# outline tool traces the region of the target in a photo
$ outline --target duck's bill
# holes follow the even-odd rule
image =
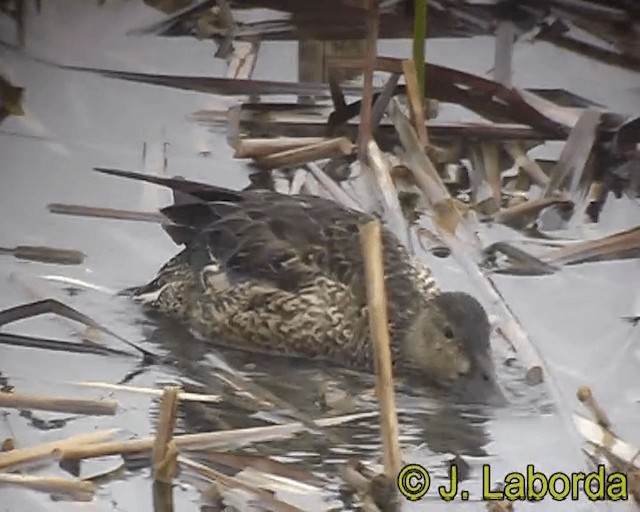
[[[455,391],[462,402],[467,403],[488,405],[501,407],[507,405],[508,401],[501,386],[498,383],[495,371],[495,366],[490,354],[476,356],[474,371],[465,378],[461,380]]]

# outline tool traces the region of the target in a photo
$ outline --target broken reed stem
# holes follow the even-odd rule
[[[0,407],[23,409],[33,409],[67,413],[72,414],[99,415],[115,415],[119,403],[113,400],[106,400],[102,401],[85,399],[79,399],[52,397],[25,394],[21,393],[12,393],[0,392]]]
[[[364,159],[366,152],[366,145],[372,136],[372,112],[373,90],[373,75],[375,70],[377,53],[377,44],[379,24],[379,0],[368,0],[367,4],[368,8],[366,22],[366,38],[367,48],[364,69],[364,76],[363,93],[361,105],[358,147],[358,153],[360,158]]]
[[[588,408],[593,415],[599,425],[607,430],[611,431],[611,424],[606,414],[596,401],[589,386],[583,386],[578,389],[577,395],[578,400]]]
[[[415,5],[413,35],[413,59],[418,87],[422,98],[425,94],[425,53],[424,49],[426,36],[427,14],[427,0],[415,0]]]
[[[109,430],[103,430],[86,434],[82,434],[63,439],[41,444],[36,446],[19,449],[15,449],[7,452],[0,453],[0,470],[8,468],[24,463],[47,457],[56,450],[77,449],[84,445],[90,445],[96,443],[102,443],[115,436],[119,429],[111,429]]]
[[[171,440],[166,446],[164,457],[160,462],[153,467],[154,474],[154,478],[157,483],[170,484],[176,473],[177,469],[177,459],[179,452],[179,450],[174,440]]]
[[[277,138],[257,138],[239,139],[233,144],[234,154],[234,158],[255,158],[262,157],[279,152],[294,149],[319,143],[328,140],[322,137],[279,137]]]
[[[176,460],[178,451],[173,436],[177,412],[179,387],[171,386],[165,389],[162,401],[157,432],[153,448],[152,459],[152,463],[154,475],[154,480],[166,483],[171,483],[176,469]]]
[[[386,292],[384,281],[384,267],[382,251],[381,230],[380,223],[375,219],[361,227],[360,232],[361,247],[364,259],[369,317],[369,324],[373,345],[374,365],[377,377],[377,393],[381,408],[381,427],[383,439],[385,472],[389,478],[395,478],[400,470],[402,463],[398,437],[398,425],[395,406],[394,389],[392,371],[392,358],[388,325]]]
[[[94,496],[95,486],[92,482],[75,479],[56,477],[33,476],[9,473],[0,473],[0,483],[17,485],[31,489],[58,495],[63,494],[70,496],[78,501],[91,501]]]
[[[258,165],[263,168],[268,169],[284,167],[294,167],[325,158],[336,156],[346,156],[351,154],[353,150],[353,144],[347,137],[338,137],[316,143],[277,152],[261,157],[256,157],[255,160]]]

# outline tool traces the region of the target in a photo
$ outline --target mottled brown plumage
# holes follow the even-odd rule
[[[344,208],[328,200],[307,196],[286,196],[274,192],[257,190],[238,192],[179,179],[165,179],[114,170],[100,170],[107,173],[158,183],[174,189],[175,204],[161,210],[170,222],[165,228],[176,243],[185,245],[184,249],[162,267],[153,281],[130,292],[154,309],[181,321],[202,336],[216,343],[257,352],[305,357],[372,372],[372,351],[370,346],[363,259],[359,242],[359,227],[374,217]],[[492,389],[480,398],[484,401],[497,390],[489,345],[489,325],[485,311],[476,300],[464,293],[439,291],[428,268],[414,262],[392,233],[383,228],[383,254],[394,367],[396,371],[417,374],[426,382],[459,391],[464,394],[480,385]]]

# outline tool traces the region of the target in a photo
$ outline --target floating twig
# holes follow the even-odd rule
[[[80,205],[57,203],[53,203],[46,206],[51,213],[68,215],[116,219],[121,220],[128,220],[159,223],[166,222],[166,218],[159,213],[155,212],[148,212],[86,206]]]
[[[69,398],[51,397],[18,393],[12,393],[0,392],[0,407],[22,409],[34,409],[68,413],[73,414],[98,415],[115,415],[119,403],[113,400],[94,400]]]
[[[161,389],[129,386],[117,384],[98,382],[71,382],[70,384],[79,386],[88,387],[143,394],[147,394],[152,396],[161,397],[165,391]],[[178,391],[178,399],[182,401],[187,401],[207,403],[219,403],[222,399],[219,395],[192,393],[182,391]]]
[[[603,409],[599,406],[595,399],[591,390],[588,386],[583,386],[578,389],[577,394],[578,400],[586,406],[594,416],[598,424],[605,429],[609,430],[611,433],[611,424]]]
[[[528,201],[500,210],[493,215],[493,220],[513,227],[523,228],[535,220],[542,210],[551,207],[558,207],[564,209],[569,209],[573,208],[573,203],[570,199],[563,197],[547,197]]]
[[[95,486],[92,482],[75,479],[56,477],[34,476],[9,473],[0,473],[0,484],[9,484],[24,487],[57,495],[61,494],[70,496],[78,501],[90,501],[94,498]]]
[[[8,333],[0,332],[0,344],[28,348],[32,348],[74,353],[100,355],[108,355],[130,357],[139,357],[131,353],[99,345],[91,342],[87,343],[78,343],[59,340]]]
[[[0,453],[0,470],[6,470],[14,467],[18,465],[49,457],[56,450],[63,450],[105,442],[115,436],[119,429],[110,429],[72,436],[68,438],[54,441],[26,448],[22,448]]]
[[[0,247],[0,254],[10,254],[19,259],[34,261],[45,263],[51,263],[65,265],[79,265],[83,263],[86,255],[80,251],[68,249],[62,249],[43,246],[18,246],[14,248],[6,248]]]
[[[218,448],[230,445],[240,445],[255,442],[260,442],[292,435],[307,429],[305,424],[301,422],[293,422],[288,424],[192,434],[177,435],[173,438],[178,448],[182,450],[209,448]],[[155,439],[151,436],[134,440],[94,444],[90,446],[64,447],[56,451],[56,456],[61,459],[79,459],[100,457],[109,455],[146,452],[151,451]],[[370,418],[378,414],[369,412],[328,418],[315,419],[315,424],[322,427],[328,427],[362,419]]]
[[[67,305],[55,299],[45,299],[43,300],[6,309],[0,312],[0,326],[22,319],[29,318],[45,314],[53,313],[68,319],[73,320],[87,326],[113,337],[118,340],[141,353],[147,361],[156,360],[156,355],[138,346],[98,323],[86,315]]]

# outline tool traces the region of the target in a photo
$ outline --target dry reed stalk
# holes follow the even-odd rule
[[[175,474],[176,466],[177,449],[173,440],[173,431],[175,426],[178,404],[178,396],[179,388],[174,386],[165,388],[162,401],[157,431],[152,450],[152,463],[154,476],[154,480],[170,484]]]
[[[369,317],[369,326],[373,343],[374,361],[377,376],[376,385],[377,393],[381,408],[381,423],[384,451],[384,465],[386,473],[389,478],[394,478],[400,471],[402,464],[398,435],[398,425],[395,404],[389,332],[388,328],[387,301],[384,280],[384,268],[381,237],[381,228],[378,221],[374,220],[361,227],[360,232],[361,247],[364,259]]]
[[[287,424],[261,427],[257,427],[191,434],[177,435],[172,438],[179,449],[197,449],[221,447],[231,443],[247,443],[281,438],[308,429],[303,422],[293,422]],[[92,458],[120,454],[148,452],[153,448],[154,436],[125,441],[107,442],[84,447],[83,446],[63,448],[55,451],[54,455],[59,459],[77,459]],[[377,413],[360,413],[356,414],[327,418],[322,418],[315,421],[316,426],[327,427],[341,424],[350,421],[372,417]]]
[[[519,204],[514,205],[496,212],[493,216],[494,221],[507,224],[515,222],[521,223],[531,221],[544,209],[552,206],[573,207],[573,202],[565,197],[548,197],[532,200],[526,200]]]
[[[598,257],[609,256],[618,253],[634,251],[640,249],[640,226],[619,232],[597,239],[577,242],[569,246],[556,249],[542,256],[540,259],[547,263],[562,264],[584,261]]]
[[[107,208],[95,207],[80,205],[57,203],[52,203],[47,206],[49,212],[58,214],[104,218],[108,218],[122,220],[129,220],[160,223],[165,222],[166,218],[162,214],[155,212],[151,212],[127,210]]]
[[[73,382],[69,384],[80,386],[107,389],[117,391],[137,393],[160,397],[164,394],[164,390],[151,388],[138,387],[98,382]],[[187,401],[209,403],[217,403],[222,400],[220,395],[192,393],[181,391],[178,394],[178,399],[182,401]]]
[[[376,67],[377,47],[377,43],[379,27],[379,0],[367,0],[366,28],[366,53],[364,67],[364,80],[360,116],[359,136],[358,145],[358,153],[362,159],[366,153],[366,145],[372,136],[372,112],[373,90],[373,75]]]
[[[456,208],[448,191],[426,154],[420,147],[419,141],[416,133],[394,98],[389,105],[394,124],[407,154],[407,167],[412,171],[417,185],[435,210],[436,224],[440,235],[471,279],[487,294],[500,318],[499,331],[513,346],[527,369],[526,376],[529,383],[536,384],[543,380],[543,362],[522,327],[496,289],[492,281],[482,274],[472,254],[474,250],[479,253],[479,243],[471,228],[462,223],[463,219],[460,213]],[[464,229],[456,230],[461,223]],[[464,244],[458,237],[463,238]]]
[[[603,409],[598,404],[594,397],[591,389],[587,386],[581,386],[578,390],[576,395],[579,401],[587,407],[593,415],[599,425],[604,428],[613,433],[611,429],[611,423]]]
[[[18,393],[10,393],[0,392],[0,407],[14,408],[19,409],[32,409],[59,412],[74,414],[97,415],[115,415],[119,403],[113,400],[107,400],[101,401],[97,400],[51,397]]]
[[[453,205],[451,196],[430,159],[426,154],[413,127],[404,114],[396,98],[392,98],[389,107],[391,117],[405,151],[404,159],[407,167],[411,172],[417,185],[433,208],[439,225],[453,233],[460,221],[460,215]]]
[[[56,495],[63,494],[67,495],[78,501],[90,501],[94,498],[95,486],[92,482],[66,478],[56,477],[33,476],[9,473],[0,473],[0,483],[16,485]]]
[[[500,208],[502,193],[501,173],[499,159],[499,148],[496,142],[484,141],[480,145],[486,178],[492,192],[493,198],[498,209]]]
[[[391,168],[390,163],[373,138],[367,145],[367,154],[369,166],[372,170],[378,184],[381,193],[384,213],[388,223],[395,228],[392,230],[399,236],[405,247],[408,247],[408,229],[406,220],[403,214],[399,199],[398,194],[391,177]]]
[[[549,178],[535,160],[529,157],[522,148],[521,144],[517,142],[508,142],[504,144],[504,148],[514,161],[514,165],[516,165],[526,173],[533,183],[542,187],[546,187],[549,182]]]
[[[115,436],[119,429],[109,429],[86,434],[82,434],[63,439],[41,444],[31,447],[19,449],[15,449],[7,452],[0,453],[0,469],[6,469],[24,463],[48,457],[56,450],[63,450],[96,443],[101,443]]]
[[[316,164],[312,162],[308,162],[307,167],[313,176],[329,193],[335,201],[347,207],[357,211],[363,211],[362,207],[329,176]]]
[[[288,150],[304,147],[330,140],[323,137],[280,137],[276,138],[257,138],[239,139],[233,144],[235,158],[257,158]]]
[[[573,128],[564,146],[558,161],[551,172],[549,183],[543,193],[542,197],[549,197],[562,187],[566,179],[571,178],[572,183],[569,188],[573,190],[577,189],[577,184],[585,169],[594,144],[597,138],[597,129],[601,119],[602,113],[594,108],[587,108],[580,116],[579,120]]]
[[[262,168],[269,169],[283,167],[294,167],[325,158],[336,156],[346,156],[351,154],[353,150],[353,144],[347,137],[339,137],[326,140],[317,143],[273,153],[263,157],[259,157],[255,158],[256,163]]]
[[[0,247],[0,254],[9,254],[18,259],[25,260],[65,265],[81,265],[87,256],[79,250],[53,248],[45,246],[17,246],[13,248],[8,248]]]

